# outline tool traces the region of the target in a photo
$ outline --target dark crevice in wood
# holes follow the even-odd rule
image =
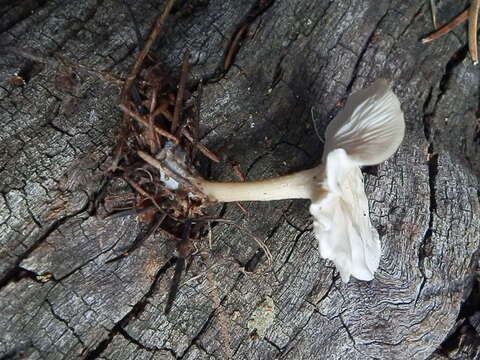
[[[312,305],[317,306],[328,297],[333,288],[336,281],[339,277],[338,274],[336,277],[335,272],[336,271],[332,271],[332,279],[329,287],[325,293],[316,303]],[[316,290],[314,287],[307,298],[312,296],[312,293]]]
[[[447,90],[449,82],[453,74],[456,67],[463,63],[465,59],[468,55],[468,46],[466,45],[459,49],[452,55],[450,59],[447,63],[445,67],[445,71],[440,82],[439,88],[442,94]]]
[[[221,63],[216,71],[212,74],[206,76],[201,80],[205,83],[214,83],[219,81],[224,78],[232,66],[236,56],[240,50],[242,44],[248,33],[251,24],[252,24],[272,6],[275,0],[254,0],[252,5],[248,12],[236,27],[224,52],[224,55]]]
[[[88,207],[88,203],[77,211],[69,215],[55,221],[47,228],[29,248],[16,259],[15,263],[11,269],[6,273],[4,277],[0,279],[0,291],[12,281],[16,281],[20,277],[21,279],[21,273],[25,270],[19,266],[23,260],[25,260],[31,254],[56,230],[69,219],[74,217],[85,211]]]
[[[194,345],[198,346],[204,350],[206,353],[206,350],[201,347],[202,346],[198,344],[198,341],[203,334],[208,330],[208,327],[211,323],[217,312],[217,308],[214,308],[210,313],[207,319],[202,326],[198,332],[190,341],[190,343],[183,353],[176,359],[180,360],[183,359],[185,355],[189,352],[190,348]],[[220,306],[224,306],[223,305],[226,300],[228,296],[226,294],[220,301]]]
[[[38,274],[20,267],[20,266],[15,267],[17,268],[12,269],[12,277],[11,277],[6,285],[8,285],[8,283],[14,282],[18,282],[25,279],[30,279],[40,283],[42,282],[37,279]]]
[[[58,315],[54,310],[53,305],[48,299],[45,299],[45,302],[48,306],[53,317],[57,320],[64,324],[65,326],[72,334],[78,341],[83,347],[85,347],[85,343],[84,342],[67,320]]]
[[[427,281],[427,277],[425,271],[425,259],[431,255],[431,245],[434,226],[434,215],[437,209],[436,190],[436,177],[438,173],[438,155],[435,151],[432,136],[431,121],[432,117],[426,114],[423,119],[424,131],[425,137],[429,144],[427,151],[428,160],[427,164],[428,168],[429,194],[429,212],[428,227],[425,233],[421,244],[419,248],[418,261],[418,266],[423,278],[416,296],[415,304],[417,304]],[[425,108],[431,100],[432,89],[431,88],[424,106]]]
[[[117,330],[120,335],[124,337],[127,341],[137,346],[141,349],[145,351],[153,353],[161,351],[166,351],[170,353],[174,358],[177,358],[177,354],[175,353],[173,349],[167,348],[162,348],[146,346],[136,339],[129,334],[125,329],[118,325],[116,325],[115,329]]]
[[[436,155],[431,155],[431,159],[428,163],[428,168],[430,195],[429,216],[428,223],[428,228],[424,236],[421,244],[419,248],[419,269],[423,277],[422,281],[419,288],[415,301],[415,305],[416,305],[421,295],[425,285],[427,281],[427,277],[425,271],[425,259],[431,255],[431,246],[434,224],[434,214],[436,210],[436,202],[435,193],[436,195],[435,185],[438,163],[438,154],[434,154]],[[430,145],[429,150],[430,152],[430,147],[434,148]]]
[[[345,90],[345,94],[350,94],[351,90],[356,79],[365,54],[368,49],[372,44],[372,39],[373,39],[378,28],[382,22],[388,15],[388,8],[376,24],[365,42],[361,51],[357,58],[357,60],[353,68],[352,75],[350,81]]]
[[[476,342],[476,348],[480,347],[480,335],[475,327],[470,322],[470,317],[471,317],[479,312],[480,296],[480,287],[478,279],[473,279],[473,286],[468,297],[467,297],[460,310],[456,323],[456,327],[443,341],[435,353],[445,356],[449,359],[449,353],[460,348],[460,343],[465,339],[468,341]]]
[[[206,348],[199,342],[197,341],[194,345],[203,352],[209,356],[211,357],[215,356],[212,353],[208,352]],[[176,358],[179,360],[183,359],[188,353],[189,352],[185,352],[185,353],[182,357]],[[191,349],[191,346],[190,347]]]
[[[127,326],[131,320],[139,317],[139,316],[144,310],[147,305],[149,300],[157,289],[159,281],[168,269],[172,267],[174,263],[174,259],[173,258],[158,270],[148,291],[143,296],[121,320],[115,324],[108,334],[107,338],[102,341],[93,349],[84,355],[84,360],[92,360],[98,358],[106,349],[111,342],[115,335],[119,334],[122,330],[125,334],[124,328]]]
[[[433,87],[430,87],[429,92],[423,106],[423,127],[425,138],[428,143],[427,154],[428,158],[427,162],[430,197],[428,226],[419,249],[419,269],[422,274],[423,278],[416,296],[415,304],[417,304],[427,281],[424,265],[425,258],[431,256],[431,245],[434,228],[434,215],[437,209],[436,190],[436,177],[438,173],[438,159],[439,155],[434,146],[435,141],[434,134],[434,125],[432,122],[435,116],[438,104],[447,91],[449,82],[454,73],[455,69],[463,60],[467,56],[468,49],[466,46],[455,52],[445,66],[445,71],[439,83],[439,93],[433,106],[432,112],[427,112],[430,105],[433,99]]]
[[[14,5],[8,10],[12,10],[16,6],[18,6],[19,10],[17,18],[12,18],[12,14],[8,14],[10,18],[5,20],[4,15],[5,17],[6,13],[2,13],[0,19],[3,20],[0,29],[0,33],[4,33],[7,32],[15,26],[30,17],[34,13],[42,8],[48,1],[46,0],[36,0],[32,1],[22,1],[22,5],[15,4],[12,2]],[[3,6],[1,3],[0,7]]]
[[[118,324],[122,327],[126,327],[132,319],[137,318],[144,310],[149,300],[153,295],[156,291],[158,287],[158,284],[163,275],[175,264],[175,258],[171,258],[162,268],[160,268],[155,277],[149,289],[138,303],[135,304],[130,311],[126,314],[122,320],[120,320]]]
[[[431,137],[430,130],[431,124],[430,124],[432,117],[432,113],[428,111],[429,107],[432,103],[434,87],[430,87],[426,98],[424,102],[423,109],[423,115],[424,113],[423,122],[423,131],[427,142],[430,141]]]
[[[170,287],[164,312],[167,316],[171,310],[175,300],[180,284],[181,278],[186,266],[186,262],[185,258],[181,257],[177,257],[175,260],[175,265],[173,277],[170,283]]]
[[[246,263],[244,267],[245,271],[250,272],[254,272],[256,268],[260,263],[260,262],[265,254],[265,251],[262,249],[258,249],[255,253]],[[271,238],[272,238],[281,226],[283,224],[284,218],[283,216],[276,224],[269,233],[266,238],[265,243]],[[291,205],[290,203],[289,208]]]
[[[115,334],[118,333],[118,329],[116,332],[116,327],[114,327],[113,331],[110,332],[109,336],[98,344],[96,348],[92,350],[87,352],[82,356],[84,360],[93,360],[98,358],[105,350],[111,342]]]
[[[244,267],[245,271],[250,272],[254,272],[257,267],[259,264],[265,253],[262,249],[258,249],[255,253],[246,263]]]
[[[263,340],[265,341],[273,347],[278,351],[279,355],[283,354],[283,352],[282,348],[278,345],[276,344],[271,340],[266,337],[264,337]]]
[[[341,314],[338,317],[340,321],[348,336],[348,338],[352,341],[354,348],[356,345],[356,341],[351,333],[350,329],[349,329],[344,320]]]
[[[428,163],[429,185],[430,189],[430,205],[429,212],[430,210],[429,228],[430,232],[433,228],[433,217],[432,215],[436,212],[437,208],[436,193],[436,177],[438,173],[438,159],[439,155],[433,152],[433,144],[429,145],[428,154],[432,154],[430,159]]]
[[[151,236],[157,231],[161,224],[164,220],[166,216],[165,214],[159,215],[157,214],[152,222],[144,232],[140,232],[132,242],[127,248],[121,251],[121,254],[114,257],[105,262],[108,263],[114,262],[120,260],[125,257],[130,255],[139,248],[140,248],[143,243]]]
[[[292,255],[298,243],[305,233],[309,232],[311,230],[309,229],[305,229],[307,230],[303,230],[298,234],[296,235],[290,250],[284,262],[284,264],[287,264],[289,262]]]

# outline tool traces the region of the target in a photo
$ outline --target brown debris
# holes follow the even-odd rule
[[[235,162],[236,161],[231,161],[230,164],[234,173],[240,181],[244,181],[246,180],[245,177],[241,171],[239,163]]]
[[[446,34],[454,29],[462,23],[467,20],[468,16],[468,9],[467,9],[453,19],[448,23],[444,25],[437,30],[426,37],[422,39],[422,43],[427,43],[431,41],[435,40]]]
[[[25,79],[20,75],[18,74],[14,74],[13,76],[8,79],[8,83],[13,86],[16,87],[20,87],[25,85],[26,83]]]
[[[250,24],[246,23],[247,24],[242,24],[234,34],[228,47],[228,50],[225,56],[223,67],[223,70],[226,71],[229,69],[233,61],[233,60],[239,49],[241,40],[245,37],[245,35],[249,28]]]
[[[172,133],[176,134],[181,120],[183,109],[182,110],[183,105],[185,89],[189,68],[189,51],[184,56],[182,63],[181,75],[176,98],[174,111],[172,124],[171,125],[171,129]]]
[[[195,141],[193,137],[189,132],[187,129],[182,129],[182,135],[194,145],[201,152],[207,157],[211,160],[219,164],[220,160],[217,155],[210,151],[207,147],[200,143],[195,143]]]
[[[422,39],[422,43],[427,43],[437,39],[451,31],[468,19],[468,42],[469,48],[473,63],[476,65],[478,62],[478,41],[477,37],[478,25],[478,14],[480,10],[480,0],[472,0],[470,7],[458,15],[448,23],[426,37]]]
[[[179,142],[178,138],[174,135],[167,131],[154,125],[152,120],[152,122],[151,123],[143,118],[142,116],[126,107],[124,104],[120,104],[119,106],[122,111],[126,114],[132,119],[136,120],[147,128],[147,132],[151,137],[151,132],[152,130],[160,135],[170,139],[174,141],[177,145]],[[148,117],[152,118],[152,116]]]
[[[149,53],[152,46],[154,42],[157,38],[161,31],[168,17],[175,2],[175,0],[168,0],[162,13],[157,19],[145,43],[143,48],[140,52],[125,82],[122,92],[121,96],[122,102],[128,97],[128,94],[134,82],[137,78],[142,68],[145,59]]]
[[[123,116],[122,123],[113,153],[112,163],[108,170],[108,178],[112,179],[119,178],[129,185],[134,193],[104,197],[105,208],[111,216],[136,216],[149,227],[147,232],[138,235],[131,248],[108,262],[116,261],[128,255],[138,247],[140,243],[157,231],[165,232],[176,243],[177,253],[176,269],[169,296],[166,312],[171,308],[187,258],[191,256],[194,242],[199,241],[204,233],[205,222],[195,222],[195,219],[204,217],[206,208],[210,202],[196,186],[182,176],[195,177],[196,171],[194,167],[197,151],[216,162],[220,159],[204,145],[199,142],[199,104],[191,99],[192,92],[187,86],[190,65],[188,52],[185,53],[178,81],[162,70],[150,52],[152,45],[158,36],[175,1],[169,0],[154,26],[125,81],[121,94],[120,108]]]
[[[468,29],[469,43],[469,48],[473,63],[475,66],[478,62],[478,42],[477,38],[478,24],[478,13],[480,9],[480,0],[472,0],[471,5],[469,9],[469,25]]]
[[[106,71],[95,70],[79,62],[68,60],[57,54],[54,58],[36,54],[28,49],[13,47],[0,47],[0,53],[2,52],[11,53],[29,60],[34,64],[40,64],[59,68],[61,73],[66,71],[70,75],[76,72],[84,72],[96,77],[107,83],[117,86],[121,86],[124,84],[124,80]],[[26,83],[28,78],[21,72],[18,74],[13,74],[18,76],[18,81],[22,80]],[[60,78],[66,74],[59,74]],[[25,85],[19,83],[17,85]],[[31,71],[34,69],[28,69]]]
[[[205,209],[210,205],[210,201],[195,184],[197,157],[198,152],[214,162],[219,162],[220,158],[200,142],[199,129],[202,82],[197,83],[197,87],[189,88],[187,84],[190,69],[189,52],[185,52],[180,73],[177,79],[161,69],[150,50],[165,23],[175,0],[168,0],[163,12],[158,18],[124,83],[121,93],[119,106],[122,112],[122,120],[108,173],[108,179],[121,179],[132,188],[128,194],[111,196],[105,199],[105,206],[111,216],[136,216],[148,226],[148,231],[138,236],[133,247],[110,261],[119,260],[134,251],[138,244],[156,231],[164,233],[175,242],[177,251],[175,269],[165,310],[167,314],[172,307],[182,274],[185,270],[196,244],[206,233],[206,226],[211,226]],[[236,32],[226,54],[224,67],[230,67],[241,42],[255,18],[274,2],[270,0],[262,0],[256,2]],[[271,255],[265,245],[248,231],[242,228],[257,242],[269,259]],[[192,95],[197,89],[197,96],[193,100]],[[237,175],[243,177],[238,168]]]
[[[242,41],[245,39],[251,24],[253,23],[255,19],[269,8],[273,4],[273,0],[257,0],[253,5],[242,21],[237,27],[231,37],[224,56],[222,73],[226,73],[233,63],[235,57],[239,50],[241,46]]]

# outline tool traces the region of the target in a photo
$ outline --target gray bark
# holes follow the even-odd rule
[[[203,142],[225,159],[237,161],[249,180],[289,172],[318,163],[322,147],[313,125],[314,121],[321,134],[348,94],[381,76],[391,79],[404,109],[407,126],[406,139],[395,157],[364,175],[372,221],[381,234],[383,256],[374,281],[342,283],[332,264],[319,258],[305,200],[244,204],[246,213],[233,203],[223,208],[224,218],[235,219],[264,242],[274,258],[270,264],[248,232],[223,224],[213,227],[210,250],[208,238],[198,248],[207,255],[193,257],[170,316],[163,313],[172,272],[172,243],[161,232],[145,242],[136,252],[118,262],[105,263],[128,247],[140,229],[136,218],[104,219],[90,212],[120,123],[117,87],[80,70],[66,84],[57,65],[36,63],[11,54],[0,57],[0,190],[0,355],[7,358],[202,359],[362,359],[366,358],[423,359],[430,356],[454,327],[463,299],[471,290],[479,240],[478,172],[480,168],[478,132],[480,70],[469,61],[456,60],[465,53],[466,33],[464,25],[443,38],[424,45],[418,40],[433,29],[428,2],[359,0],[343,1],[276,0],[251,26],[234,62],[224,77],[204,85],[201,114]],[[137,55],[138,45],[132,20],[123,2],[110,0],[68,1],[29,1],[0,6],[0,44],[25,48],[52,58],[57,56],[123,77]],[[190,1],[193,11],[172,16],[157,43],[157,55],[165,70],[176,75],[185,49],[193,51],[193,79],[208,78],[221,63],[229,38],[255,1]],[[158,2],[130,1],[140,31],[144,37],[162,7]],[[445,23],[468,5],[468,1],[438,1],[438,22]],[[211,178],[234,179],[226,161],[211,167]],[[12,86],[8,81],[15,72],[27,70],[29,79],[23,87]],[[259,259],[252,273],[242,269]]]

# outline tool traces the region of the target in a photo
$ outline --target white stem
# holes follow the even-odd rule
[[[317,165],[317,167],[288,175],[262,180],[247,182],[213,182],[202,179],[197,179],[197,185],[202,192],[211,200],[221,202],[250,201],[265,201],[287,199],[312,199],[313,196],[317,197],[323,175],[323,167]]]

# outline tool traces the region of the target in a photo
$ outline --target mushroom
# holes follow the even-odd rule
[[[360,167],[375,165],[385,161],[395,153],[402,141],[405,129],[404,117],[398,99],[392,91],[388,82],[381,79],[370,86],[353,94],[347,101],[345,106],[331,122],[326,129],[325,144],[321,163],[314,168],[283,176],[263,180],[247,182],[215,182],[206,180],[198,175],[187,175],[185,168],[171,161],[162,163],[164,171],[184,179],[213,202],[254,201],[265,201],[287,199],[311,199],[310,212],[313,217],[314,233],[319,242],[319,250],[321,257],[332,260],[339,271],[343,281],[348,282],[351,276],[364,281],[372,280],[379,265],[381,249],[378,233],[370,222],[367,199]],[[156,159],[148,159],[149,155],[141,152],[140,156],[151,163]],[[156,167],[162,169],[159,162]]]

